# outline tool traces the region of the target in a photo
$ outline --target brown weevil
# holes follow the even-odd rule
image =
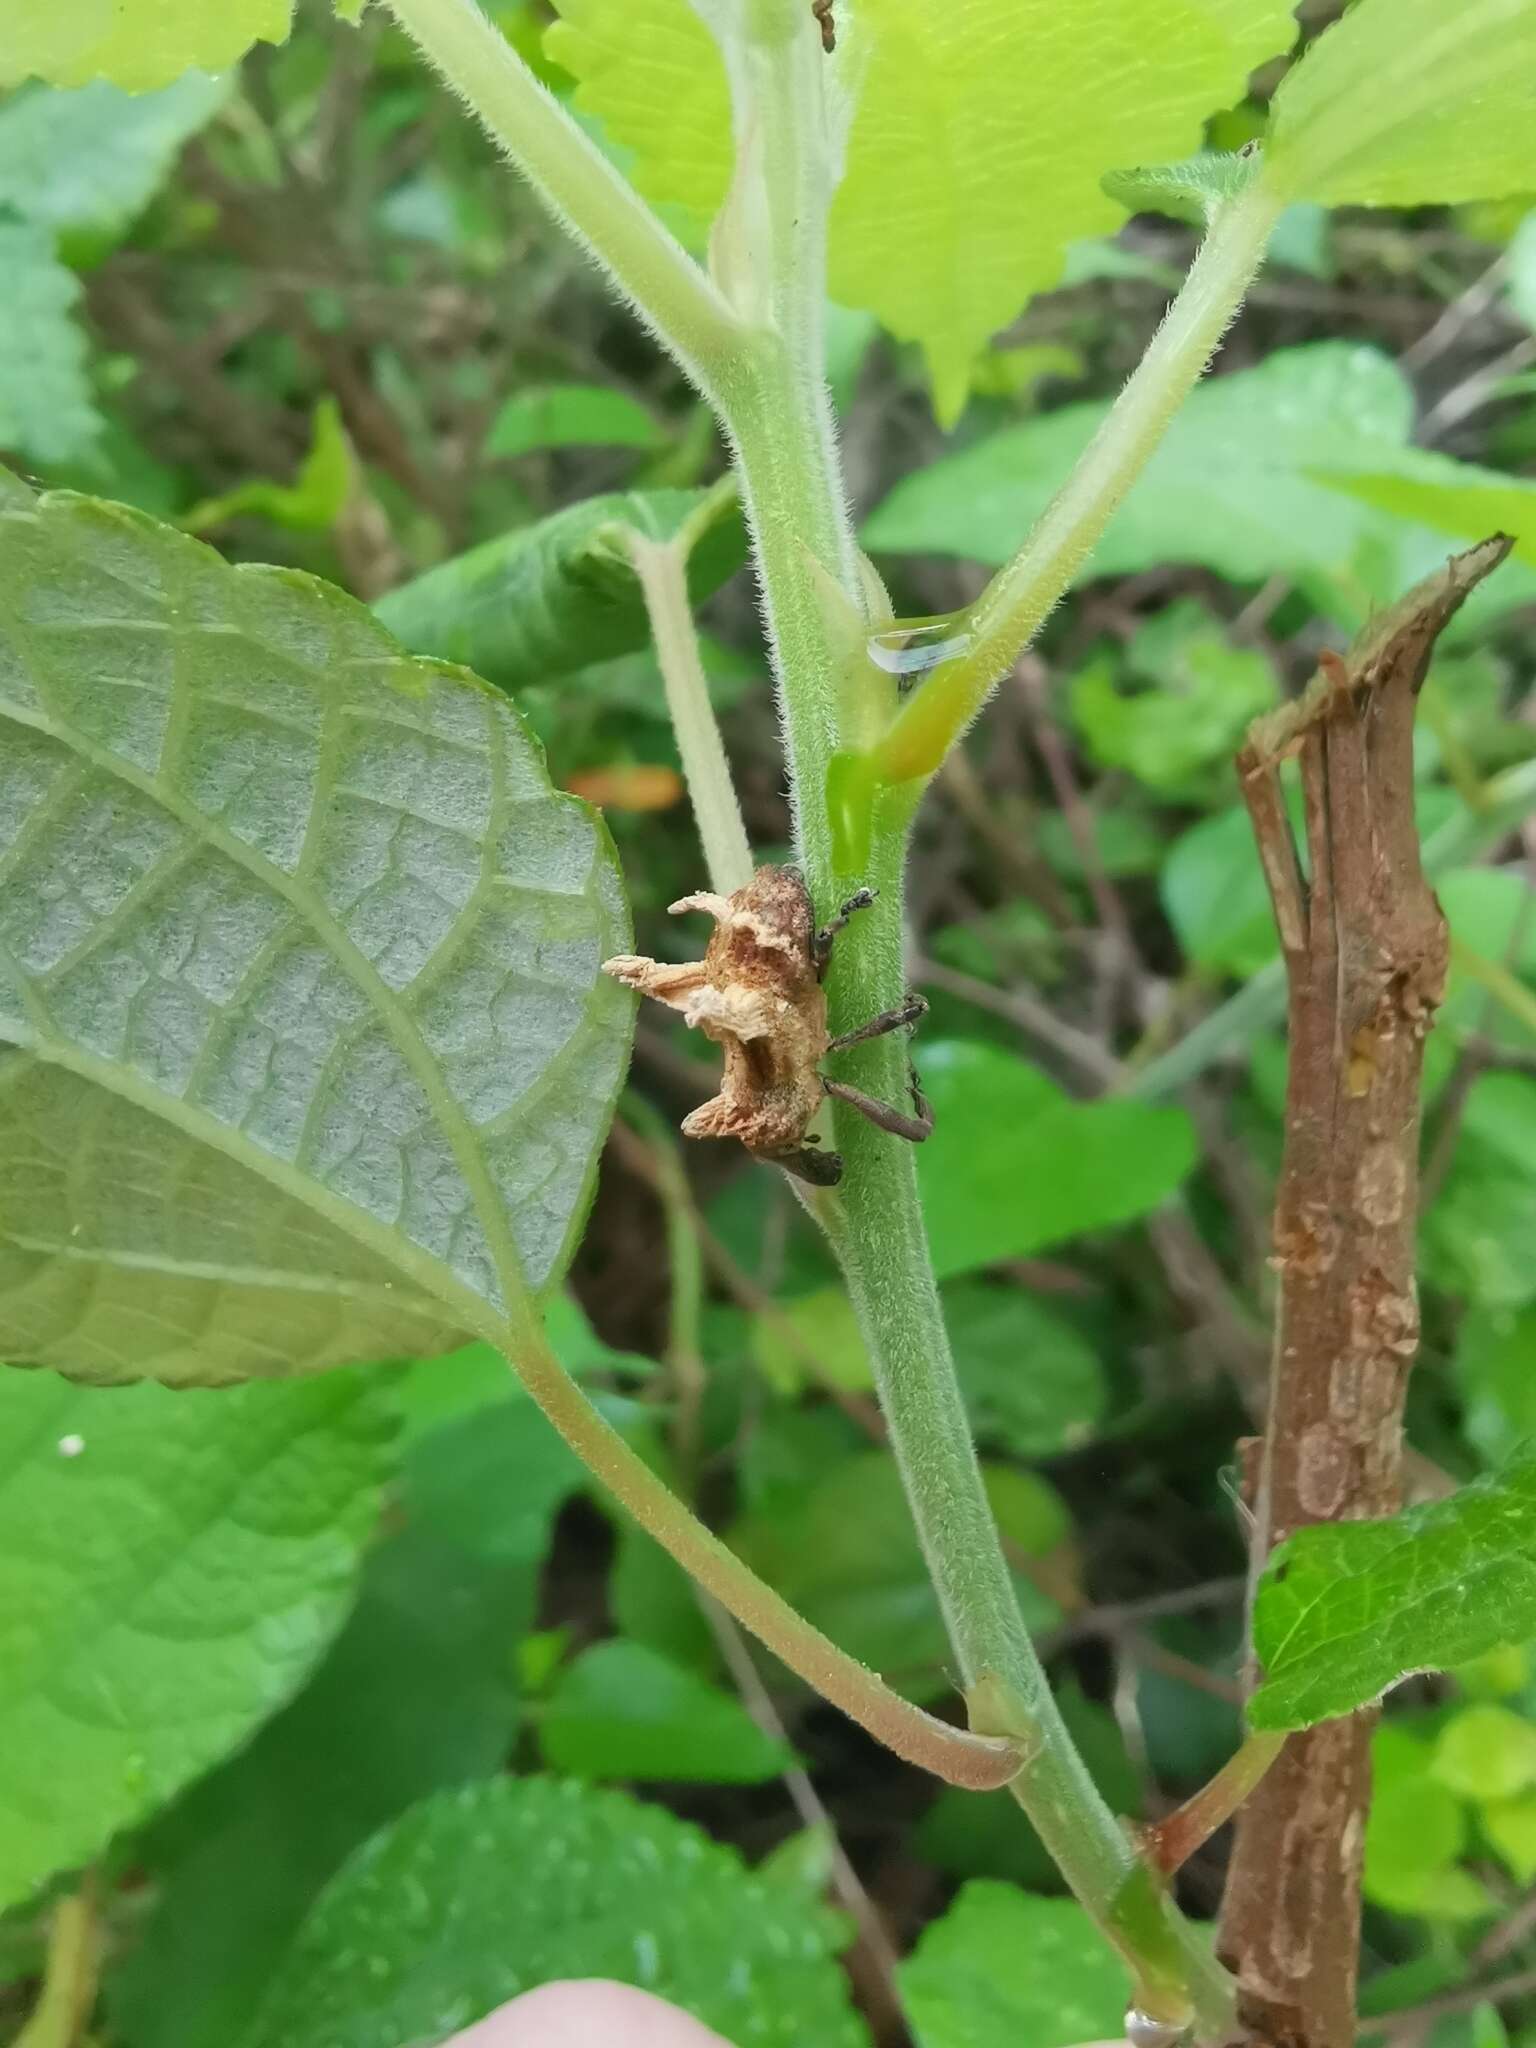
[[[680,1011],[687,1023],[724,1048],[725,1069],[720,1093],[687,1116],[681,1128],[689,1138],[736,1138],[754,1158],[781,1166],[814,1185],[836,1186],[843,1168],[839,1155],[819,1151],[809,1127],[827,1094],[847,1103],[881,1128],[917,1143],[929,1136],[933,1119],[913,1077],[911,1114],[894,1108],[819,1072],[825,1055],[916,1023],[928,1006],[919,996],[836,1038],[829,1036],[824,978],[835,937],[857,912],[872,905],[875,893],[865,888],[850,896],[830,923],[818,930],[806,883],[793,868],[766,865],[729,897],[703,891],[670,905],[673,915],[697,909],[714,917],[715,929],[702,960],[673,965],[630,954],[603,962],[604,971],[645,995]]]

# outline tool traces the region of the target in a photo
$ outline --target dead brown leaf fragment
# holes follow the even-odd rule
[[[1284,1155],[1272,1230],[1279,1299],[1266,1431],[1252,1494],[1254,1573],[1274,1546],[1303,1524],[1391,1515],[1401,1503],[1403,1402],[1419,1332],[1415,1272],[1423,1044],[1443,994],[1449,948],[1444,921],[1422,867],[1414,804],[1413,735],[1416,704],[1438,637],[1473,588],[1506,557],[1511,543],[1496,538],[1455,557],[1370,627],[1346,657],[1326,655],[1304,695],[1255,724],[1237,763],[1279,929],[1289,985],[1289,1064]],[[1219,1951],[1237,1977],[1244,2048],[1353,2048],[1362,1866],[1373,1711],[1294,1734],[1241,1811],[1222,1915]],[[1291,759],[1300,771],[1307,861],[1303,864],[1282,795],[1280,765]]]

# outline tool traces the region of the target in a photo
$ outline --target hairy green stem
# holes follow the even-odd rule
[[[1019,1765],[1016,1745],[1009,1739],[967,1733],[912,1705],[883,1684],[879,1677],[836,1646],[751,1571],[689,1508],[623,1439],[561,1366],[536,1323],[521,1318],[509,1342],[508,1358],[523,1385],[581,1461],[631,1515],[700,1584],[792,1670],[895,1754],[953,1784],[983,1791],[1005,1784]]]
[[[826,90],[826,61],[808,9],[800,0],[715,0],[701,10],[717,29],[731,82],[738,168],[732,197],[716,228],[716,261],[732,273],[752,273],[758,324],[724,394],[724,420],[735,456],[763,599],[784,731],[799,853],[813,894],[820,900],[831,880],[831,835],[823,793],[828,763],[841,743],[841,688],[850,663],[861,654],[865,626],[857,543],[843,482],[825,366],[826,240],[830,203],[840,170],[840,147]],[[739,236],[748,246],[733,254],[728,245]]]
[[[740,351],[743,329],[717,287],[521,59],[473,0],[386,0],[396,20],[522,172],[557,219],[597,261],[644,321],[706,396],[717,398],[722,372]]]
[[[1198,1936],[1172,1909],[1090,1779],[1065,1727],[1021,1617],[960,1398],[922,1221],[912,1151],[838,1104],[835,1117],[846,1170],[842,1188],[811,1203],[828,1230],[869,1348],[898,1466],[980,1730],[1012,1735],[1027,1758],[1012,1786],[1074,1891],[1128,1960],[1140,2009],[1176,2025],[1196,2014],[1214,2036],[1229,2014],[1229,1983]],[[794,205],[767,211],[774,332],[728,397],[728,423],[754,539],[781,696],[802,866],[818,907],[829,910],[857,885],[875,886],[878,904],[842,940],[829,985],[835,1022],[846,1027],[898,1002],[904,990],[902,900],[906,838],[919,786],[875,794],[867,864],[856,872],[832,827],[827,782],[835,755],[856,737],[845,728],[847,679],[862,656],[863,601],[820,366],[821,251],[830,184],[818,198],[793,171],[829,145],[815,77],[795,69],[806,55],[819,62],[810,15],[796,0],[741,0],[755,20],[795,12],[798,56],[759,63],[747,90],[734,66],[739,179],[767,105],[784,161],[776,176]],[[909,1086],[903,1051],[888,1038],[843,1054],[849,1079],[896,1103]],[[1256,250],[1199,360],[1180,358],[1191,384],[1207,359],[1257,258]],[[1147,444],[1126,461],[1139,469],[1157,435],[1149,429]],[[1184,393],[1166,397],[1163,425]]]
[[[876,795],[863,873],[832,831],[827,782],[838,753],[866,739],[846,728],[867,609],[823,378],[824,235],[838,158],[816,28],[802,0],[704,0],[731,69],[738,173],[717,230],[708,280],[664,232],[465,0],[389,0],[397,16],[621,287],[721,414],[738,463],[780,693],[801,857],[817,905],[831,909],[841,888],[872,881],[883,897],[842,948],[831,990],[837,1020],[852,1023],[899,1000],[903,989],[901,903],[905,838],[918,788],[1065,587],[1209,358],[1258,261],[1274,207],[1249,195],[1219,220],[1148,358],[1030,544],[980,601],[968,655],[912,698],[879,753],[885,780],[908,785]],[[994,1784],[1027,1753],[1016,1790],[1073,1889],[1128,1959],[1143,2010],[1175,2024],[1194,2011],[1213,2034],[1227,2015],[1226,1979],[1171,1908],[1096,1791],[1064,1728],[1018,1610],[958,1391],[923,1229],[911,1152],[838,1105],[837,1118],[847,1169],[843,1191],[816,1203],[833,1237],[873,1356],[900,1467],[980,1728],[968,1738],[897,1699],[764,1586],[658,1480],[563,1373],[538,1332],[520,1327],[513,1350],[525,1385],[586,1464],[684,1566],[800,1674],[898,1753],[955,1780]],[[900,1049],[884,1040],[847,1054],[850,1077],[896,1100],[908,1082]]]
[[[1229,2011],[1229,1983],[1199,1936],[1164,1899],[1130,1839],[1100,1796],[1071,1740],[1022,1617],[983,1483],[950,1351],[921,1213],[914,1151],[838,1105],[837,1138],[845,1173],[838,1197],[821,1208],[875,1367],[881,1406],[978,1730],[1012,1735],[1025,1751],[1026,1763],[1010,1786],[1074,1893],[1122,1952],[1133,1975],[1137,2007],[1176,2026],[1195,2014],[1215,2038]],[[834,969],[839,1010],[848,1017],[886,1008],[903,986],[899,903],[908,813],[893,791],[876,826],[870,881],[882,892],[855,945],[844,945]],[[900,1102],[909,1084],[905,1049],[886,1038],[838,1056],[860,1088]]]
[[[1180,406],[1202,376],[1258,269],[1281,204],[1259,180],[1219,211],[1182,288],[1136,369],[1065,484],[1012,561],[998,573],[969,612],[970,647],[910,699],[875,753],[879,773],[890,783],[933,772],[1064,593],[1158,445]]]

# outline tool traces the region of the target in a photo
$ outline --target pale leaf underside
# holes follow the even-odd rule
[[[0,502],[0,1035],[60,1070],[48,1084],[13,1067],[0,1114],[28,1131],[0,1176],[10,1240],[0,1271],[0,1350],[71,1360],[66,1304],[74,1275],[84,1370],[220,1378],[402,1350],[479,1298],[503,1309],[557,1279],[581,1219],[624,1055],[629,1003],[597,967],[626,940],[615,858],[593,813],[550,789],[539,754],[504,699],[460,672],[405,657],[366,612],[339,593],[293,572],[230,568],[207,548],[124,509],[62,495],[39,500],[10,481]],[[406,1283],[395,1341],[383,1345],[389,1279]],[[327,1304],[295,1283],[303,1274],[335,1283]],[[146,1317],[147,1273],[163,1278]]]

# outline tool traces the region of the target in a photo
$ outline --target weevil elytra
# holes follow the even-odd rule
[[[629,954],[603,962],[604,972],[682,1013],[686,1022],[723,1047],[725,1064],[721,1091],[684,1119],[683,1134],[696,1138],[736,1138],[755,1158],[778,1165],[817,1185],[836,1185],[843,1171],[840,1156],[819,1150],[809,1127],[827,1094],[847,1103],[881,1128],[917,1143],[929,1135],[933,1119],[913,1077],[911,1114],[894,1108],[819,1072],[821,1059],[848,1046],[915,1024],[928,1005],[918,996],[835,1038],[829,1035],[823,981],[835,937],[857,912],[872,905],[874,893],[866,888],[851,896],[828,925],[818,929],[806,884],[795,869],[764,865],[746,886],[727,897],[703,891],[671,904],[672,914],[704,910],[716,925],[702,960],[672,965]]]

